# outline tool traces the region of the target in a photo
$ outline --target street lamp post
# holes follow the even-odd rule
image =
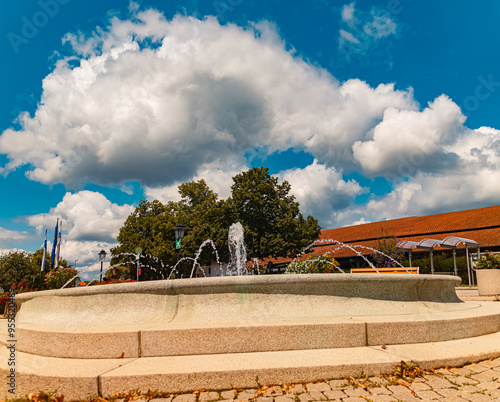
[[[178,223],[174,229],[175,238],[176,244],[176,250],[178,250],[178,255],[180,260],[181,254],[181,240],[184,236],[186,231],[186,229],[185,225]]]
[[[102,282],[103,278],[103,262],[107,254],[104,250],[101,250],[98,255],[101,262],[100,273],[100,282]]]

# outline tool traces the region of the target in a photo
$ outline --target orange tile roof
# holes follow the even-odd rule
[[[473,240],[480,244],[482,248],[495,247],[500,247],[500,205],[490,207],[418,217],[416,216],[411,217],[332,229],[322,231],[320,235],[320,241],[313,249],[314,254],[324,254],[329,252],[336,258],[356,256],[356,252],[346,247],[331,245],[327,240],[336,240],[352,246],[356,245],[375,248],[378,239],[384,236],[393,236],[400,240],[420,241],[426,238],[442,240],[449,236],[465,238]],[[359,247],[355,248],[363,255],[372,254],[372,251]],[[291,261],[289,258],[280,258],[271,260],[275,263]],[[459,248],[465,248],[461,243]],[[442,249],[437,246],[437,250]]]

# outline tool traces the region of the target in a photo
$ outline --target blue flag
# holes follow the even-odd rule
[[[53,244],[51,257],[51,261],[50,266],[51,264],[51,270],[54,266],[55,257],[55,253],[58,239],[58,232],[59,220],[57,217],[57,220],[55,228],[54,240]]]

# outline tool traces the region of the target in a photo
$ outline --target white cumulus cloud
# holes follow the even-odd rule
[[[381,118],[386,108],[412,109],[416,107],[411,91],[397,91],[391,83],[373,88],[358,79],[341,84],[326,71],[307,63],[289,51],[271,24],[262,22],[245,29],[232,24],[222,25],[214,18],[199,19],[178,16],[168,22],[158,11],[147,10],[136,13],[133,20],[112,19],[108,28],[87,36],[83,34],[68,34],[65,39],[72,45],[75,55],[58,61],[53,71],[44,79],[42,98],[34,115],[22,114],[19,118],[20,130],[6,129],[0,137],[0,151],[9,156],[6,172],[22,165],[30,165],[29,178],[45,183],[63,183],[72,187],[86,179],[101,184],[121,184],[128,180],[138,180],[149,187],[160,187],[191,179],[205,166],[221,160],[242,158],[246,151],[259,147],[270,153],[296,147],[316,154],[319,161],[329,163],[352,162],[351,142],[362,139],[373,122]]]
[[[64,237],[69,240],[82,241],[91,241],[114,242],[121,227],[129,214],[133,212],[134,207],[130,205],[124,205],[120,206],[109,201],[103,194],[90,191],[81,191],[74,194],[67,192],[61,202],[47,213],[30,216],[27,218],[29,225],[36,227],[39,232],[44,228],[53,227],[58,217],[63,221],[63,231],[68,234]]]
[[[354,201],[355,196],[367,192],[355,180],[344,180],[341,173],[334,168],[320,164],[315,160],[312,164],[302,169],[293,169],[284,171],[279,174],[280,179],[288,181],[291,186],[291,192],[300,204],[302,213],[306,215],[312,215],[321,222],[319,224],[327,228],[337,224],[337,215],[339,211],[348,208]]]

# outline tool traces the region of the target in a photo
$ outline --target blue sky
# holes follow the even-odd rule
[[[203,178],[222,198],[228,195],[233,175],[252,166],[266,166],[281,180],[288,179],[304,213],[314,215],[325,229],[372,221],[497,205],[500,200],[500,114],[500,52],[498,48],[500,5],[497,1],[468,2],[391,0],[387,1],[277,1],[227,0],[193,1],[84,2],[80,0],[44,0],[6,3],[0,16],[1,90],[0,127],[0,250],[23,249],[31,252],[41,246],[43,229],[52,231],[57,216],[64,221],[62,256],[83,265],[94,262],[100,249],[113,247],[120,225],[141,199],[175,200],[178,183]]]

